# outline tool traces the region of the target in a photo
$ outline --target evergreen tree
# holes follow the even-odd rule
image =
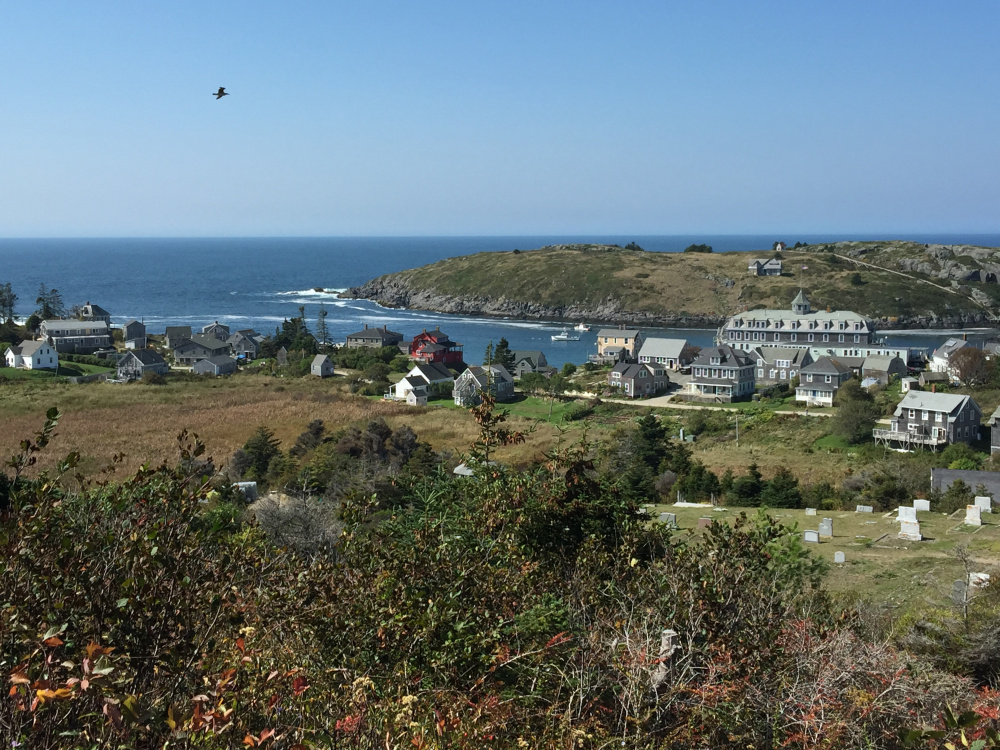
[[[326,322],[327,312],[325,308],[321,303],[317,314],[316,337],[320,345],[325,348],[329,341],[329,336]]]
[[[65,310],[60,291],[54,288],[48,289],[44,283],[40,284],[38,295],[35,302],[38,307],[36,314],[43,320],[58,318],[64,314]]]
[[[492,341],[490,341],[486,349],[484,356],[483,365],[488,366],[494,363],[494,350]]]
[[[0,323],[9,321],[13,319],[15,312],[15,307],[18,297],[13,291],[11,283],[8,282],[0,286]]]
[[[266,476],[269,464],[273,458],[281,453],[279,441],[274,437],[274,432],[261,425],[245,444],[242,450],[247,459],[248,465],[245,476],[260,480]]]
[[[508,340],[502,337],[496,347],[493,353],[493,364],[499,364],[509,371],[513,370],[514,364],[514,354],[510,349]]]

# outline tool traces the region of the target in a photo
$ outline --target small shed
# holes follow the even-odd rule
[[[334,365],[328,356],[324,354],[319,354],[314,357],[310,367],[310,373],[315,376],[326,378],[334,375]]]
[[[913,377],[908,376],[900,379],[901,388],[901,392],[904,393],[908,392],[912,388],[919,385],[919,381]]]

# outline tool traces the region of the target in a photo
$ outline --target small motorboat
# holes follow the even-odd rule
[[[558,334],[551,335],[551,341],[580,341],[580,336],[571,334],[568,330],[564,330]]]
[[[574,326],[574,330],[588,332],[592,329],[590,326],[582,322]]]

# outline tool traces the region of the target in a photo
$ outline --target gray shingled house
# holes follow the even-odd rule
[[[80,308],[79,316],[79,320],[84,321],[103,321],[109,328],[111,325],[111,317],[109,312],[100,306],[87,301],[85,305]]]
[[[663,366],[659,364],[634,364],[621,362],[616,364],[609,374],[608,382],[609,386],[621,390],[628,398],[636,398],[644,396],[652,396],[666,388],[670,383]]]
[[[391,346],[396,346],[403,341],[403,334],[388,330],[387,326],[369,328],[366,324],[363,330],[346,336],[347,348],[372,348],[376,349]]]
[[[906,448],[929,446],[934,448],[957,442],[971,442],[978,439],[982,412],[977,403],[968,395],[937,393],[911,390],[907,392],[895,410],[889,429],[875,428],[873,434],[876,442],[897,443]]]
[[[861,368],[861,378],[874,378],[882,385],[888,385],[891,379],[905,377],[907,372],[906,363],[899,357],[874,355],[866,357]]]
[[[499,401],[507,400],[514,395],[514,385],[513,378],[502,365],[491,365],[487,368],[476,366],[469,366],[455,381],[452,393],[455,404],[463,406],[471,406],[479,403],[481,399],[480,392],[490,392]]]
[[[644,340],[638,354],[638,363],[643,364],[658,364],[670,369],[677,370],[691,364],[697,355],[699,349],[691,345],[684,339],[661,338],[651,337]]]
[[[550,370],[544,353],[540,351],[512,350],[514,364],[511,373],[515,378],[519,378],[526,373],[533,372],[547,372]]]
[[[125,345],[127,349],[143,349],[147,346],[146,329],[144,324],[134,319],[132,319],[125,324],[122,328]]]
[[[837,390],[848,379],[852,377],[852,370],[837,358],[827,357],[822,357],[817,360],[803,367],[800,371],[800,380],[799,385],[796,389],[796,401],[815,406],[832,406]]]
[[[688,392],[699,397],[720,402],[729,402],[752,397],[755,389],[755,369],[750,354],[726,345],[721,345],[702,350],[691,366],[692,378],[688,385]]]
[[[799,373],[802,368],[813,361],[810,351],[805,348],[797,348],[760,346],[750,352],[756,371],[756,381],[758,385],[767,384],[790,383]]]
[[[204,335],[212,336],[221,341],[226,341],[230,335],[230,326],[223,324],[221,324],[217,321],[203,327],[201,333]]]
[[[200,375],[208,375],[219,376],[231,374],[237,372],[238,368],[237,361],[232,357],[228,355],[220,355],[197,361],[192,368],[193,372]]]
[[[971,470],[955,470],[939,468],[931,468],[931,479],[932,489],[942,492],[946,492],[956,480],[962,480],[974,493],[981,484],[986,489],[986,493],[997,501],[1000,501],[1000,472],[979,471]]]
[[[148,372],[164,375],[169,371],[169,367],[165,359],[157,352],[147,349],[138,349],[129,351],[118,361],[117,376],[118,380],[128,380],[141,379],[144,374]]]
[[[100,320],[87,321],[73,320],[52,319],[42,321],[39,328],[41,337],[46,340],[48,344],[58,352],[89,354],[99,349],[113,347],[113,342],[111,332],[107,322]]]
[[[173,350],[174,362],[181,365],[193,365],[197,362],[202,360],[229,354],[230,350],[229,344],[210,335],[202,334],[194,334],[191,339],[182,342]]]
[[[243,355],[246,359],[251,360],[255,359],[259,355],[260,347],[258,340],[259,335],[253,329],[244,329],[230,335],[226,340],[235,355]]]
[[[192,328],[189,326],[168,326],[165,330],[165,340],[166,348],[171,349],[175,348],[184,341],[192,339]]]

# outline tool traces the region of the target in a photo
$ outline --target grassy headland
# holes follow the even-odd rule
[[[715,325],[740,308],[786,308],[799,287],[807,290],[815,308],[852,309],[880,320],[886,326],[945,326],[992,322],[992,310],[1000,299],[1000,285],[991,281],[1000,270],[1000,252],[994,249],[895,242],[844,242],[785,251],[783,275],[766,277],[748,276],[747,263],[752,257],[769,258],[773,253],[654,253],[603,245],[555,245],[528,251],[480,253],[446,260],[375,279],[348,292],[351,296],[376,300],[384,305],[498,316],[672,325]]]

